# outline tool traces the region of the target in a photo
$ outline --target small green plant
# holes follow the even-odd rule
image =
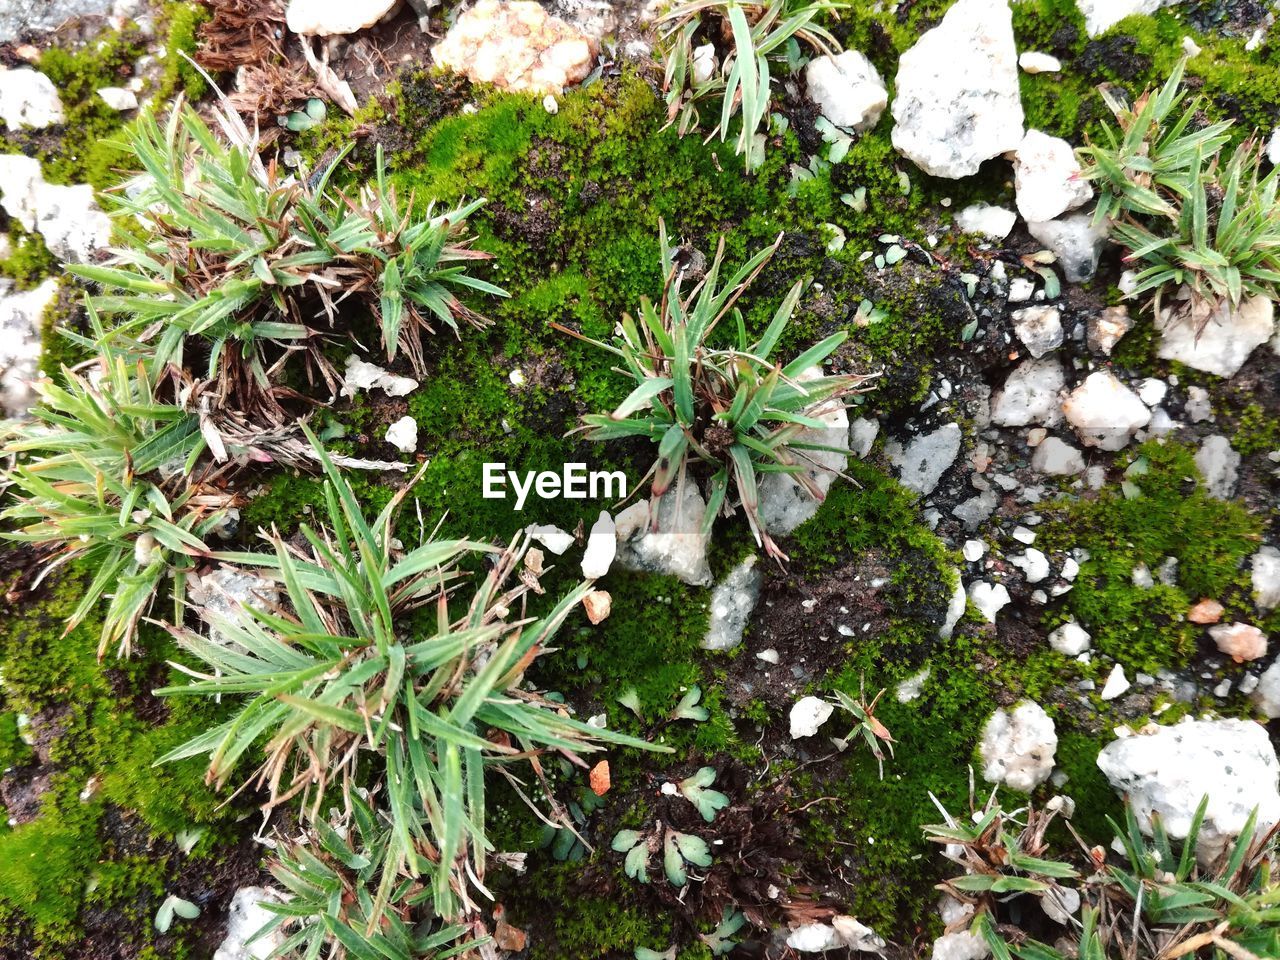
[[[833,334],[785,364],[770,359],[798,303],[805,282],[797,281],[788,292],[760,339],[749,339],[741,311],[734,305],[773,254],[782,238],[752,257],[721,285],[722,239],[706,275],[687,293],[683,290],[685,270],[677,260],[678,247],[669,243],[664,224],[660,224],[661,263],[665,284],[659,304],[642,299],[639,324],[625,314],[621,323],[622,335],[612,343],[593,340],[557,324],[557,328],[609,352],[623,361],[621,372],[636,383],[631,393],[612,413],[585,415],[583,421],[587,438],[599,441],[646,436],[658,445],[658,458],[646,474],[654,506],[674,483],[683,483],[692,465],[706,467],[708,494],[702,529],[709,532],[718,513],[732,510],[731,488],[746,514],[756,540],[770,556],[786,559],[759,519],[758,475],[774,472],[790,473],[816,500],[824,493],[804,471],[815,462],[806,451],[829,448],[802,439],[804,431],[828,426],[812,414],[816,408],[834,405],[862,388],[869,378],[855,375],[827,376],[820,373],[821,365],[847,337],[846,331]],[[737,326],[733,348],[711,347],[711,335],[726,316]]]
[[[1263,146],[1256,138],[1244,141],[1224,163],[1220,154],[1230,140],[1230,121],[1209,123],[1203,119],[1204,99],[1197,97],[1187,104],[1181,87],[1186,61],[1181,61],[1159,92],[1147,91],[1131,107],[1105,87],[1101,92],[1119,127],[1105,126],[1101,140],[1078,150],[1084,177],[1095,182],[1100,192],[1094,222],[1112,219],[1111,235],[1128,250],[1127,260],[1141,264],[1134,293],[1154,291],[1157,311],[1165,291],[1186,286],[1192,298],[1193,314],[1207,322],[1212,306],[1224,301],[1235,307],[1247,296],[1280,297],[1280,207],[1276,202],[1280,172],[1261,173]]]
[[[393,825],[355,792],[350,795],[350,811],[338,819],[340,830],[323,818],[315,820],[308,831],[308,842],[282,845],[268,869],[289,898],[284,902],[267,900],[261,906],[275,916],[252,938],[257,941],[273,933],[285,936],[270,956],[318,958],[327,946],[329,958],[408,957],[439,960],[464,954],[484,941],[457,942],[465,935],[465,926],[415,921],[429,895],[410,877],[399,877],[387,902],[379,899],[383,871],[394,843]]]
[[[230,109],[217,114],[229,144],[222,143],[194,110],[179,102],[162,125],[149,110],[129,127],[128,144],[143,172],[116,197],[116,216],[124,221],[111,263],[71,267],[79,277],[101,284],[106,293],[95,300],[99,310],[121,317],[111,336],[139,351],[157,371],[171,363],[192,368],[202,365],[215,406],[278,416],[280,399],[293,395],[278,383],[282,366],[297,354],[306,359],[308,375],[319,375],[333,392],[340,381],[321,349],[324,330],[314,320],[322,316],[330,329],[340,329],[340,309],[349,299],[376,316],[386,357],[402,352],[421,371],[423,338],[440,321],[457,333],[461,321],[481,326],[486,320],[459,300],[455,291],[473,291],[502,296],[504,291],[467,273],[464,262],[489,259],[462,236],[467,218],[485,201],[477,200],[443,213],[415,214],[413,198],[402,204],[387,184],[380,150],[376,181],[348,197],[329,184],[345,150],[312,181],[298,179],[259,159],[252,136]]]
[[[794,0],[767,0],[759,4],[734,0],[693,0],[675,5],[662,19],[664,26],[660,49],[664,62],[663,88],[668,108],[668,121],[676,123],[681,137],[702,126],[704,109],[717,115],[706,138],[727,139],[732,118],[739,113],[742,121],[735,142],[735,152],[743,157],[748,172],[756,171],[763,163],[766,135],[763,129],[769,116],[774,84],[780,71],[793,72],[801,61],[800,40],[820,54],[835,54],[841,47],[833,35],[815,21],[820,15],[836,11],[837,5],[827,1],[801,2]]]
[[[852,716],[856,724],[843,739],[849,742],[860,735],[877,761],[880,779],[883,779],[884,746],[892,759],[894,740],[889,730],[874,714],[881,698],[886,691],[882,688],[869,704],[865,699],[865,691],[860,680],[859,696],[856,700],[839,690],[835,691],[837,705]]]
[[[694,774],[676,784],[680,794],[696,807],[706,823],[713,821],[717,812],[730,804],[729,798],[724,794],[710,788],[717,776],[715,769],[709,766],[701,768]]]
[[[200,908],[186,899],[170,894],[162,902],[154,919],[154,925],[157,931],[162,934],[167,933],[172,926],[175,918],[194,919],[200,915]]]
[[[659,822],[655,830],[648,832],[626,829],[618,831],[611,842],[611,850],[625,854],[624,871],[626,875],[642,883],[649,883],[649,860],[658,850],[662,850],[664,873],[669,883],[678,888],[683,888],[689,880],[687,864],[704,868],[711,866],[712,860],[710,846],[706,840],[696,835],[681,832]]]
[[[559,704],[521,684],[527,670],[592,586],[586,582],[571,590],[542,617],[511,615],[532,590],[528,577],[511,586],[529,541],[520,539],[504,550],[479,542],[431,540],[401,556],[393,544],[392,521],[412,484],[403,488],[371,523],[364,517],[354,492],[309,430],[326,475],[325,497],[329,531],[301,528],[309,551],[270,533],[273,554],[226,552],[215,555],[224,562],[263,569],[283,583],[288,610],[245,609],[243,617],[214,623],[226,644],[184,628],[170,628],[181,646],[213,669],[211,675],[189,670],[196,682],[162,689],[159,694],[244,698],[232,718],[163,756],[159,763],[202,754],[210,757],[209,780],[222,785],[256,744],[266,755],[252,782],[269,792],[268,806],[300,794],[312,820],[318,816],[332,780],[341,782],[343,795],[368,781],[371,750],[392,832],[375,907],[385,908],[402,872],[412,877],[428,874],[437,912],[447,918],[471,910],[467,877],[483,878],[486,850],[484,777],[491,770],[507,775],[512,762],[550,749],[573,759],[608,742],[646,749],[665,749],[575,720]],[[459,562],[484,553],[494,561],[462,612],[450,612],[463,576]]]
[[[226,522],[236,497],[192,477],[192,471],[205,448],[195,417],[161,398],[162,386],[146,368],[105,347],[94,364],[76,371],[63,369],[64,385],[47,378],[33,384],[40,400],[28,421],[11,426],[3,451],[18,461],[7,477],[15,501],[0,515],[11,527],[3,536],[51,550],[45,572],[77,559],[95,572],[66,626],[69,632],[104,598],[109,598],[98,651],[100,658],[114,644],[121,656],[129,656],[139,620],[148,613],[167,578],[172,577],[175,609],[181,611],[186,577],[197,559],[211,552],[204,539]],[[101,337],[103,326],[90,308],[90,326]]]

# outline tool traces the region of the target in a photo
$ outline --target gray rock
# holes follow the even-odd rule
[[[0,155],[0,206],[27,230],[40,233],[50,251],[62,260],[75,263],[87,262],[97,250],[104,248],[110,240],[111,222],[95,201],[92,187],[86,184],[67,186],[45,183],[38,160],[19,155]]]
[[[1030,794],[1039,784],[1048,780],[1053,770],[1058,739],[1053,721],[1038,704],[1025,700],[1008,713],[1002,709],[995,711],[985,725],[980,746],[984,778],[991,783],[1002,784],[1012,790]]]
[[[1083,472],[1086,466],[1081,452],[1069,444],[1056,437],[1048,437],[1036,447],[1031,460],[1032,469],[1040,473],[1058,476],[1072,476]]]
[[[0,416],[19,417],[24,416],[36,399],[29,383],[36,378],[41,351],[41,328],[44,311],[56,298],[58,282],[52,278],[44,281],[37,287],[28,291],[11,292],[9,281],[0,281]]]
[[[999,504],[999,494],[993,489],[988,489],[973,497],[958,504],[952,511],[952,515],[961,521],[966,531],[972,532],[977,530],[991,515]]]
[[[861,53],[855,50],[846,50],[835,56],[826,55],[817,57],[808,64],[805,71],[808,96],[832,124],[862,132],[875,126],[888,103],[887,89],[875,66]]]
[[[1017,148],[1022,141],[1024,116],[1020,98],[1017,55],[1008,0],[956,0],[938,25],[924,34],[900,59],[892,111],[895,123],[891,138],[896,149],[930,175],[955,179],[976,174],[982,162]]]
[[[269,612],[280,600],[278,584],[257,574],[235,567],[223,566],[194,580],[189,587],[189,599],[197,615],[208,627],[210,640],[222,646],[233,645],[233,640],[219,628],[220,624],[234,625],[244,617],[243,608],[248,606]]]
[[[865,459],[870,452],[879,433],[879,424],[877,420],[868,418],[856,418],[851,421],[849,433],[849,445],[851,453],[860,459]]]
[[[991,404],[991,420],[995,425],[1010,427],[1037,424],[1052,426],[1061,421],[1059,396],[1067,384],[1063,367],[1057,359],[1025,360],[1010,373],[1001,391],[995,395]]]
[[[1066,281],[1073,283],[1080,283],[1091,279],[1095,272],[1107,234],[1107,227],[1105,223],[1094,226],[1090,213],[1076,213],[1065,217],[1044,222],[1029,222],[1027,226],[1029,234],[1055,254],[1063,268]]]
[[[1195,463],[1202,476],[1204,485],[1210,496],[1221,500],[1230,499],[1234,492],[1237,480],[1241,456],[1232,449],[1228,439],[1220,435],[1212,435],[1205,438],[1195,456]]]
[[[1255,707],[1265,716],[1270,719],[1280,718],[1280,658],[1277,658],[1259,678],[1257,684],[1249,695]]]
[[[1280,550],[1273,546],[1263,546],[1251,559],[1252,587],[1256,605],[1263,611],[1270,611],[1280,605]]]
[[[898,470],[900,481],[904,487],[923,496],[932,492],[937,486],[943,474],[955,461],[959,453],[963,434],[958,423],[949,423],[929,433],[917,435],[904,447],[896,441],[885,445],[885,454]]]
[[[1117,792],[1128,797],[1142,830],[1151,832],[1151,815],[1158,814],[1164,828],[1172,838],[1186,838],[1200,800],[1207,794],[1209,799],[1197,850],[1203,862],[1218,855],[1240,831],[1256,807],[1258,831],[1263,832],[1280,820],[1280,770],[1275,751],[1264,727],[1248,720],[1190,720],[1146,734],[1116,740],[1101,751],[1097,763]]]
[[[1175,360],[1193,368],[1222,377],[1231,377],[1239,370],[1255,349],[1270,340],[1275,331],[1274,306],[1269,299],[1259,296],[1244,300],[1238,309],[1232,309],[1227,302],[1214,305],[1183,300],[1173,306],[1160,310],[1157,325],[1161,337],[1158,353],[1159,358]]]
[[[700,531],[706,504],[692,481],[666,491],[659,503],[656,528],[651,530],[651,501],[641,501],[624,510],[614,518],[618,548],[615,562],[624,569],[672,575],[691,585],[705,586],[713,582],[706,551],[711,536]]]
[[[113,0],[40,0],[36,2],[22,2],[0,4],[0,43],[16,41],[30,34],[50,33],[67,20],[79,16],[105,14],[111,10]]]
[[[1063,344],[1064,336],[1060,312],[1056,306],[1033,306],[1013,311],[1012,318],[1015,332],[1019,339],[1027,348],[1032,357],[1038,359]]]
[[[715,650],[729,650],[741,643],[744,632],[758,599],[763,578],[762,572],[757,568],[757,555],[751,555],[734,567],[715,588],[711,595],[709,626],[701,644],[704,649]]]
[[[25,67],[11,69],[0,67],[0,118],[8,130],[30,129],[41,130],[64,121],[63,108],[57,90],[47,76],[33,69]]]

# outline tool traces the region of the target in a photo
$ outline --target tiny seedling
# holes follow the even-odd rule
[[[699,687],[695,685],[687,691],[674,709],[669,715],[669,720],[690,720],[696,722],[705,722],[710,716],[708,709],[698,705],[701,699],[702,693]]]
[[[709,788],[714,783],[717,774],[714,768],[707,766],[701,768],[693,775],[679,782],[678,786],[679,792],[697,808],[700,814],[707,823],[713,821],[717,812],[730,805],[730,800],[725,794]]]
[[[199,916],[201,912],[198,906],[191,902],[175,895],[169,894],[162,902],[154,920],[154,924],[157,931],[162,934],[166,933],[170,930],[175,918],[194,919]]]
[[[886,691],[882,688],[869,704],[865,699],[865,691],[860,680],[860,691],[857,701],[838,689],[835,693],[837,705],[854,717],[855,725],[845,737],[844,741],[850,741],[859,736],[864,739],[878,763],[880,779],[883,779],[883,768],[884,752],[881,747],[882,743],[892,759],[894,739],[888,729],[874,714],[880,700]]]

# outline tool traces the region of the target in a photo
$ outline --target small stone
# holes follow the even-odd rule
[[[962,549],[962,554],[965,560],[971,562],[977,562],[985,553],[987,548],[985,543],[980,540],[971,539],[965,542]]]
[[[806,696],[792,706],[789,717],[790,735],[793,740],[813,736],[832,714],[834,709],[831,703],[813,696]]]
[[[1073,888],[1061,886],[1054,886],[1039,899],[1042,910],[1048,917],[1058,923],[1065,925],[1070,925],[1075,914],[1079,912],[1081,904],[1081,898],[1079,892]]]
[[[326,36],[351,34],[376,24],[396,5],[397,0],[362,0],[354,3],[347,0],[289,0],[286,12],[286,24],[289,30],[299,35]]]
[[[1033,549],[1028,549],[1019,557],[1009,557],[1009,563],[1023,571],[1025,579],[1028,584],[1038,583],[1045,579],[1050,574],[1050,565],[1047,557],[1043,552]]]
[[[959,453],[962,439],[962,430],[958,423],[949,423],[929,433],[917,435],[905,447],[895,442],[885,445],[885,455],[898,470],[900,481],[903,486],[923,496],[932,492],[937,486],[942,476],[954,463]]]
[[[758,599],[763,575],[756,565],[758,558],[753,553],[731,570],[712,592],[708,628],[701,643],[702,649],[717,650],[731,650],[740,643]]]
[[[1019,67],[1028,74],[1055,73],[1061,71],[1061,63],[1059,59],[1048,54],[1035,51],[1026,51],[1019,55]]]
[[[836,126],[863,133],[875,126],[888,103],[887,89],[874,65],[861,53],[855,50],[846,50],[834,56],[819,56],[810,61],[804,71],[809,99],[817,105],[826,119]]]
[[[589,784],[594,794],[598,796],[604,796],[611,787],[611,772],[609,760],[601,760],[593,766],[589,772]]]
[[[1204,486],[1211,497],[1221,500],[1230,499],[1236,486],[1241,456],[1232,449],[1228,439],[1220,435],[1211,435],[1204,439],[1195,456],[1195,463],[1202,476]]]
[[[1280,605],[1280,549],[1270,545],[1262,547],[1252,558],[1251,563],[1252,572],[1251,577],[1255,603],[1261,611],[1270,611]]]
[[[991,953],[990,947],[982,936],[966,929],[941,936],[934,941],[931,954],[931,960],[985,960]]]
[[[494,945],[500,949],[512,953],[520,953],[525,950],[527,943],[527,935],[525,931],[510,924],[504,920],[500,920],[495,924],[494,933]]]
[[[973,497],[960,503],[952,509],[952,515],[962,522],[966,531],[974,532],[990,517],[995,510],[999,502],[999,497],[996,491],[992,489],[988,489]]]
[[[949,639],[953,634],[955,627],[965,612],[967,601],[967,595],[964,584],[957,570],[956,572],[956,583],[942,624],[939,630],[939,636],[943,639]]]
[[[1011,535],[1013,539],[1026,545],[1034,544],[1036,537],[1036,533],[1025,526],[1019,525],[1014,528]]]
[[[851,453],[860,459],[865,459],[871,451],[879,431],[879,424],[877,420],[868,418],[855,418],[850,422],[849,439],[849,445]]]
[[[618,542],[618,563],[625,569],[675,576],[691,586],[707,586],[713,581],[707,555],[710,533],[703,533],[701,527],[706,505],[693,482],[686,482],[665,493],[656,505],[649,501],[641,501],[622,511],[616,518],[616,531]]]
[[[553,553],[561,556],[575,541],[574,536],[553,525],[531,525],[527,529],[531,537]]]
[[[605,590],[592,590],[583,597],[582,602],[589,621],[594,625],[598,624],[607,619],[611,612],[611,595]]]
[[[768,663],[775,665],[780,662],[780,656],[777,650],[772,648],[767,648],[756,653],[756,657],[762,661]]]
[[[98,97],[111,109],[122,112],[136,109],[139,104],[137,96],[131,89],[120,87],[105,87],[97,90]]]
[[[901,57],[895,82],[893,146],[930,175],[955,179],[976,174],[983,162],[1017,148],[1023,138],[1023,119],[1011,12],[1007,0],[956,0],[936,26],[923,34]]]
[[[984,778],[990,783],[1001,784],[1012,790],[1030,794],[1040,784],[1049,779],[1053,769],[1058,740],[1053,722],[1039,705],[1031,701],[1023,701],[1010,712],[1000,709],[995,711],[985,725],[979,750],[982,758]]]
[[[1196,369],[1226,378],[1235,375],[1255,349],[1270,340],[1275,332],[1274,305],[1267,297],[1256,296],[1244,300],[1237,309],[1232,309],[1227,301],[1216,304],[1191,301],[1184,289],[1179,302],[1160,311],[1156,325],[1161,337],[1158,353],[1159,358],[1174,360]]]
[[[1140,398],[1146,405],[1153,408],[1158,406],[1163,402],[1168,391],[1168,385],[1163,381],[1156,378],[1148,378],[1142,382],[1137,392]]]
[[[956,223],[962,232],[976,234],[994,240],[1005,240],[1012,231],[1017,219],[1016,213],[1005,208],[983,204],[974,204],[963,209],[956,216]]]
[[[1151,413],[1135,393],[1123,384],[1108,370],[1099,370],[1089,375],[1083,383],[1074,390],[1062,404],[1063,413],[1085,445],[1108,451],[1117,451],[1127,445],[1134,434],[1150,422]]]
[[[1064,369],[1058,359],[1048,358],[1041,360],[1027,360],[1018,365],[1006,379],[1004,386],[993,398],[991,404],[991,420],[996,426],[1015,427],[1036,424],[1052,426],[1061,419],[1059,396],[1066,384]]]
[[[1249,691],[1245,691],[1243,682],[1241,686],[1242,692],[1247,693],[1255,706],[1261,713],[1269,719],[1280,718],[1280,658],[1277,658],[1257,679],[1256,685]]]
[[[556,98],[553,94],[547,94],[542,101],[544,111],[550,115],[554,115],[558,113],[558,102]]]
[[[413,416],[404,416],[397,420],[388,427],[386,434],[386,441],[404,453],[412,453],[416,451],[418,443],[418,426]]]
[[[1108,701],[1116,699],[1130,689],[1131,684],[1125,675],[1124,669],[1120,664],[1116,664],[1108,676],[1100,696],[1103,701]]]
[[[1003,584],[993,585],[985,581],[976,581],[969,587],[969,599],[988,622],[995,623],[999,611],[1012,601],[1007,589]]]
[[[1028,279],[1023,277],[1017,277],[1011,281],[1009,288],[1008,299],[1008,303],[1018,303],[1030,301],[1035,292],[1035,283]]]
[[[1089,349],[1109,356],[1116,345],[1133,327],[1134,321],[1129,315],[1127,307],[1121,305],[1106,308],[1100,313],[1089,318],[1087,325],[1086,342]]]
[[[1143,589],[1150,589],[1155,586],[1155,581],[1150,570],[1145,563],[1140,563],[1131,571],[1131,581],[1134,586]]]
[[[1185,413],[1192,423],[1197,423],[1212,419],[1213,415],[1212,406],[1209,396],[1208,391],[1201,387],[1191,385],[1187,390],[1187,400],[1184,406]]]
[[[213,960],[264,960],[280,947],[288,937],[285,930],[277,929],[270,934],[254,938],[256,934],[277,915],[266,908],[263,903],[281,903],[284,898],[276,890],[255,886],[238,888],[232,896],[225,928],[227,933],[213,956]]]
[[[915,674],[899,683],[895,689],[895,699],[900,703],[907,703],[915,701],[921,695],[924,684],[930,676],[931,670],[927,666]]]
[[[1083,472],[1086,466],[1081,452],[1069,444],[1056,437],[1049,437],[1036,447],[1031,460],[1032,468],[1037,472],[1049,475],[1062,476],[1071,476]]]
[[[1205,598],[1201,600],[1190,608],[1187,614],[1187,620],[1192,623],[1203,625],[1218,624],[1226,611],[1222,604],[1214,600]]]
[[[608,572],[617,553],[618,543],[614,519],[605,511],[600,511],[587,539],[587,545],[581,563],[581,571],[584,579],[593,580],[605,576]]]
[[[46,75],[28,67],[20,67],[15,69],[0,68],[0,117],[8,130],[32,129],[41,130],[64,121],[63,107],[56,88]]]
[[[1081,283],[1091,279],[1095,272],[1108,233],[1106,223],[1093,225],[1090,213],[1076,213],[1065,217],[1045,222],[1029,222],[1027,226],[1028,232],[1054,254],[1062,266],[1066,280],[1072,283]]]
[[[1077,6],[1084,18],[1087,32],[1090,37],[1095,37],[1105,32],[1126,17],[1137,14],[1151,14],[1163,7],[1172,5],[1179,0],[1077,0]]]
[[[1059,308],[1051,306],[1033,306],[1014,311],[1012,317],[1015,333],[1028,350],[1032,357],[1038,359],[1063,344],[1064,336]]]
[[[344,397],[353,397],[360,391],[379,388],[389,397],[398,397],[406,395],[419,387],[418,381],[411,378],[398,376],[390,373],[376,364],[363,360],[353,354],[346,359],[342,387],[339,394]]]
[[[1208,632],[1220,652],[1231,657],[1237,663],[1256,660],[1267,655],[1268,641],[1266,635],[1256,626],[1235,622],[1231,624],[1220,624],[1210,627]]]
[[[1080,178],[1081,171],[1071,144],[1064,140],[1033,129],[1027,131],[1015,154],[1015,181],[1017,206],[1023,218],[1029,222],[1049,222],[1065,213],[1088,202],[1093,197],[1093,189],[1087,181]]]
[[[1091,644],[1091,635],[1081,627],[1074,620],[1070,620],[1049,634],[1048,641],[1052,649],[1067,656],[1075,657],[1089,649]]]

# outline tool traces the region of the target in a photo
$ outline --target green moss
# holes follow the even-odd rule
[[[180,92],[195,102],[207,92],[208,84],[204,77],[189,60],[197,50],[197,28],[212,16],[211,8],[203,4],[192,2],[167,3],[161,25],[164,35],[164,68],[161,77],[159,99],[168,100]]]
[[[1149,472],[1131,471],[1130,480],[1141,493],[1133,497],[1111,488],[1096,498],[1058,506],[1056,521],[1044,528],[1044,541],[1052,548],[1083,547],[1091,553],[1066,600],[1066,608],[1092,635],[1094,648],[1127,665],[1146,672],[1183,665],[1194,652],[1199,628],[1185,621],[1186,610],[1201,598],[1214,598],[1243,617],[1251,608],[1247,574],[1241,571],[1245,559],[1256,549],[1262,524],[1240,504],[1211,498],[1199,481],[1192,450],[1179,444],[1147,442],[1124,461],[1142,459]],[[1154,572],[1168,556],[1178,560],[1177,585],[1134,590],[1131,580],[1133,569],[1142,563]]]
[[[48,250],[39,234],[25,232],[17,222],[11,220],[8,225],[7,235],[9,254],[0,260],[0,277],[6,277],[13,280],[17,289],[24,290],[33,288],[56,271],[58,264],[56,259]]]
[[[1241,412],[1232,435],[1232,446],[1246,456],[1265,453],[1280,449],[1280,421],[1257,402],[1248,404]]]

